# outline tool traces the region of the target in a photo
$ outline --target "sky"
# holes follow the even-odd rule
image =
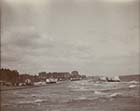
[[[21,73],[37,74],[42,71],[51,72],[59,71],[60,72],[70,72],[74,70],[78,70],[81,74],[90,75],[117,75],[140,74],[140,57],[140,32],[139,34],[140,27],[140,0],[2,0],[1,11],[2,12],[1,17],[1,66],[4,68],[16,69]]]

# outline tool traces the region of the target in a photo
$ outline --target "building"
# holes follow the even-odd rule
[[[49,72],[48,74],[47,72],[46,78],[57,78],[59,80],[66,80],[70,79],[70,75],[71,76],[69,72]]]

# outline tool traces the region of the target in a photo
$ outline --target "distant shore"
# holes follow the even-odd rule
[[[32,88],[43,87],[52,85],[54,84],[45,84],[47,85],[42,85],[34,86],[36,85],[26,86],[0,86],[0,91],[16,90],[25,89]],[[61,84],[59,83],[54,83],[57,84]]]

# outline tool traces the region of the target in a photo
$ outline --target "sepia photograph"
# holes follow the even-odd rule
[[[0,0],[0,78],[0,111],[140,111],[140,0]]]

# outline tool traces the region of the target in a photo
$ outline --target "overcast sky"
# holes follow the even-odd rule
[[[41,71],[51,72],[52,71],[66,71],[70,72],[74,70],[78,70],[81,74],[92,75],[100,75],[105,74],[109,75],[128,74],[136,74],[140,73],[140,58],[139,60],[140,52],[139,48],[140,40],[140,32],[139,34],[140,26],[140,0],[3,0],[2,5],[2,14],[1,16],[2,20],[1,29],[1,47],[2,53],[1,55],[2,59],[1,63],[3,68],[17,69],[21,73],[27,73],[36,74]]]

